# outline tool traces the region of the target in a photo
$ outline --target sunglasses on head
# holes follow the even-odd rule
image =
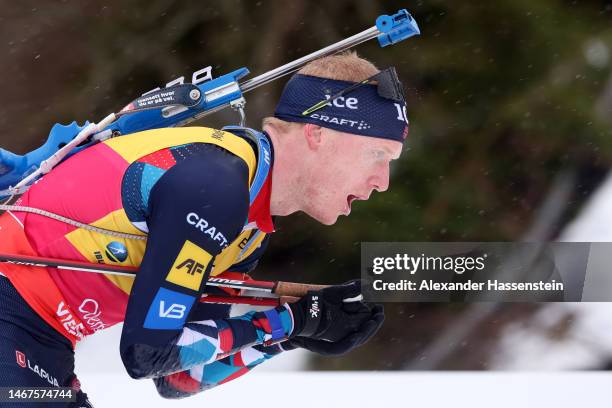
[[[304,116],[308,116],[314,112],[324,107],[338,98],[342,97],[361,86],[375,82],[377,87],[377,92],[380,97],[391,100],[395,102],[404,102],[405,99],[403,91],[403,87],[398,77],[394,67],[389,67],[370,77],[364,80],[351,85],[328,98],[324,99],[307,109],[301,114]]]

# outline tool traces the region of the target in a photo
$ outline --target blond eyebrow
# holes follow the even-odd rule
[[[397,153],[397,156],[395,156],[393,151],[387,146],[382,146],[382,147],[385,151],[387,153],[391,156],[392,160],[397,160],[401,154],[401,149],[398,155]]]

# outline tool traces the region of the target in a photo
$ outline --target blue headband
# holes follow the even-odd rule
[[[377,91],[377,86],[368,84],[361,85],[310,114],[304,115],[303,113],[317,103],[336,94],[344,89],[355,84],[354,82],[341,81],[300,74],[296,74],[287,82],[275,111],[274,116],[279,119],[290,122],[309,123],[348,133],[381,138],[403,142],[408,134],[408,122],[405,103],[395,101],[381,97]]]

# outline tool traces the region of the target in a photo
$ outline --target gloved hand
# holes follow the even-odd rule
[[[384,309],[382,304],[375,304],[372,308],[371,318],[361,325],[357,331],[336,342],[332,342],[303,337],[298,337],[292,338],[281,344],[281,347],[285,350],[290,350],[298,347],[327,356],[336,356],[344,354],[364,344],[368,341],[375,335],[382,325],[384,320]]]
[[[359,279],[340,285],[336,285],[317,291],[312,291],[295,303],[289,304],[294,318],[294,327],[289,338],[301,337],[334,342],[342,339],[358,330],[365,322],[371,318],[371,311],[368,305],[361,301],[354,299],[361,296],[361,287]],[[344,300],[354,300],[347,302]]]

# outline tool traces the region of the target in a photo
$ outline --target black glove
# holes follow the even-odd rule
[[[375,335],[382,325],[384,320],[384,309],[382,304],[375,304],[372,308],[371,318],[364,323],[357,331],[336,342],[331,342],[323,340],[316,340],[311,338],[299,337],[292,338],[280,345],[285,350],[290,350],[298,347],[327,356],[336,356],[344,354],[364,344]]]
[[[368,305],[361,301],[344,302],[362,295],[360,281],[356,280],[340,285],[331,286],[322,290],[309,292],[297,302],[290,305],[294,320],[294,328],[290,336],[292,338],[297,336],[320,340],[337,341],[358,330],[364,322],[370,319],[371,311]]]

